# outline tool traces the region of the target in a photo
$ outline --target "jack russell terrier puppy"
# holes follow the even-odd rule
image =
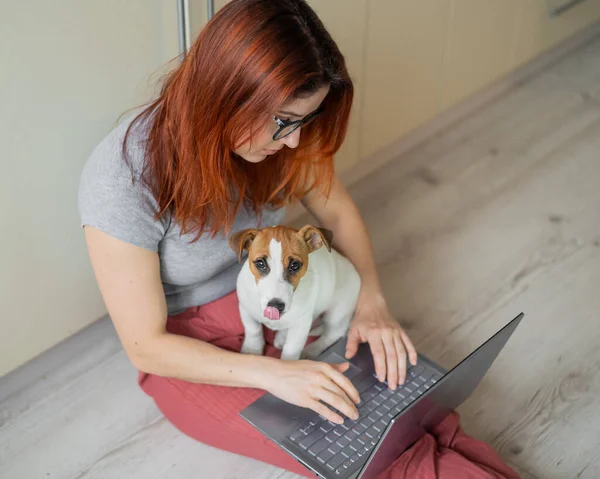
[[[277,348],[282,350],[281,358],[288,360],[303,358],[313,359],[347,333],[355,308],[360,288],[360,277],[350,261],[332,248],[328,231],[308,225],[298,231],[290,227],[278,226],[261,229],[248,229],[233,234],[229,239],[229,243],[241,262],[244,251],[248,251],[248,255],[237,278],[237,290],[241,318],[246,332],[241,353],[263,355],[264,342],[262,324],[277,332],[274,343]],[[322,329],[320,337],[305,348],[309,334],[317,334],[316,330],[311,331],[312,323],[322,315]]]

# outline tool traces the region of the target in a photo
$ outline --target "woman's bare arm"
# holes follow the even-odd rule
[[[234,386],[265,387],[262,371],[271,358],[243,355],[227,351],[202,341],[178,335],[171,334],[166,331],[167,308],[160,277],[159,260],[157,253],[120,241],[94,228],[85,226],[85,236],[92,265],[105,303],[127,355],[135,367],[142,371],[162,376],[172,377],[192,382]]]

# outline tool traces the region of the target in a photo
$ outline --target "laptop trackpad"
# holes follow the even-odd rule
[[[331,364],[332,363],[347,363],[349,360],[334,352],[331,352],[325,356],[321,361]],[[343,373],[347,378],[351,379],[359,374],[362,370],[356,366],[349,362],[350,367]]]

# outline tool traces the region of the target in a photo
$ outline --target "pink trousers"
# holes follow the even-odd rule
[[[155,402],[166,418],[183,433],[200,442],[214,447],[262,461],[307,477],[316,477],[311,472],[252,427],[238,415],[239,411],[264,394],[263,390],[244,388],[236,388],[199,384],[144,373],[140,373],[138,382],[140,386]],[[481,479],[520,478],[517,474],[505,464],[490,446],[466,435],[461,428],[458,413],[453,413],[433,431],[425,436],[404,453],[381,475],[381,479],[430,479],[437,478],[458,479]],[[169,332],[195,338],[232,351],[240,351],[244,332],[239,315],[236,294],[232,293],[214,302],[200,307],[194,307],[168,319],[167,328]],[[277,357],[280,352],[273,346],[274,332],[265,329],[266,355]]]

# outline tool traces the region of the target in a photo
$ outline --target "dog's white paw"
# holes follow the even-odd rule
[[[296,351],[291,352],[287,351],[283,351],[281,355],[281,359],[284,360],[297,360],[301,359],[301,352],[294,352]]]
[[[264,349],[264,340],[262,341],[248,338],[244,340],[241,350],[241,353],[246,354],[263,355]]]
[[[287,330],[279,330],[276,334],[274,341],[274,346],[278,349],[282,350],[284,346],[287,338]]]

